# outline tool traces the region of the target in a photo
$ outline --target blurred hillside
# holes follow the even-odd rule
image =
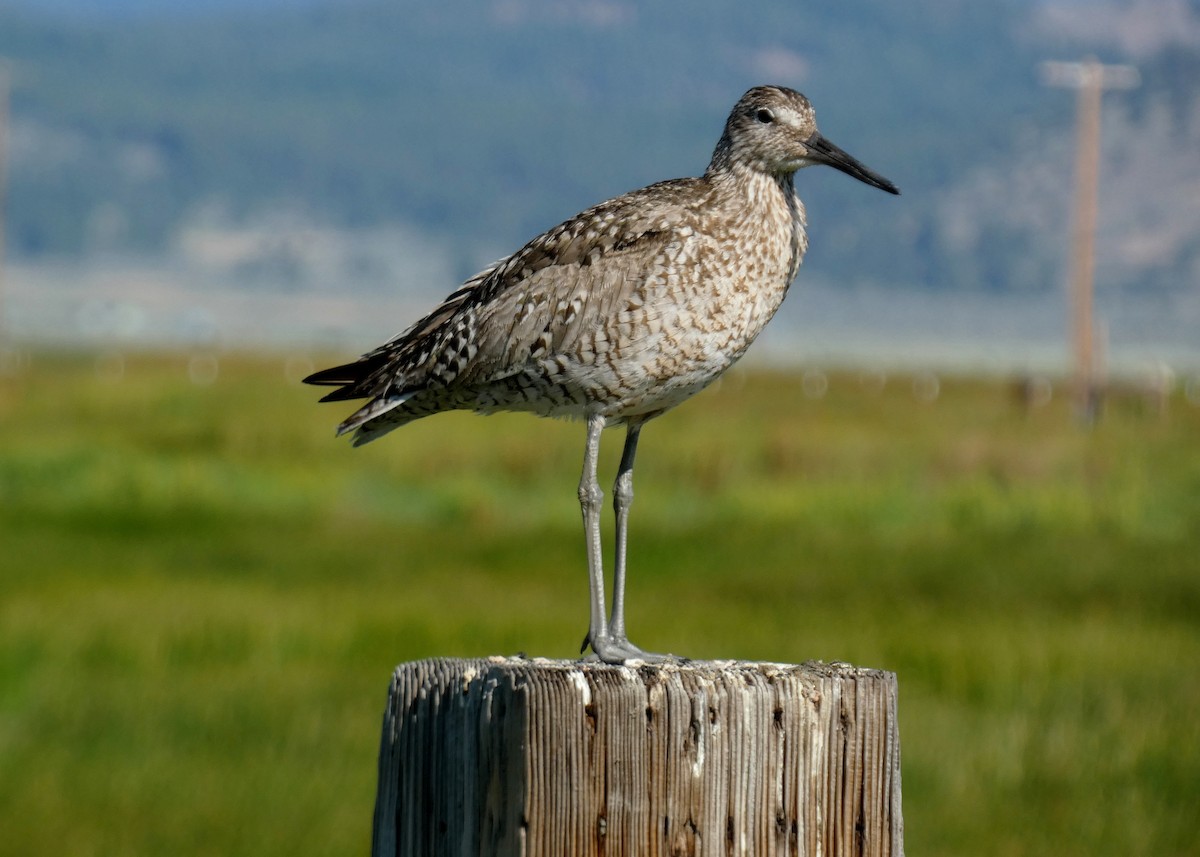
[[[1074,93],[1041,85],[1037,63],[1094,53],[1106,61],[1136,63],[1144,85],[1106,100],[1097,286],[1117,295],[1196,293],[1200,265],[1200,5],[1194,0],[1130,0],[1126,2],[914,0],[908,3],[671,2],[642,5],[614,0],[449,0],[435,5],[408,0],[272,0],[246,7],[218,0],[175,6],[151,0],[0,0],[0,56],[7,57],[13,82],[8,251],[17,264],[161,260],[241,290],[318,295],[412,295],[422,303],[554,223],[596,201],[655,180],[703,171],[729,105],[750,85],[770,81],[796,86],[812,97],[826,135],[902,186],[898,202],[831,171],[812,170],[800,177],[813,239],[804,279],[859,287],[1026,294],[1060,289],[1069,221]]]

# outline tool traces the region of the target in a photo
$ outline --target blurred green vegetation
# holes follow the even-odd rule
[[[361,451],[331,437],[343,407],[321,406],[279,357],[223,355],[215,383],[190,383],[185,354],[145,353],[97,364],[94,355],[35,354],[31,365],[0,380],[0,821],[5,853],[92,855],[364,853],[368,846],[380,717],[391,667],[410,658],[516,653],[572,658],[586,625],[586,573],[575,492],[583,427],[516,416],[445,415],[415,424]],[[643,436],[631,535],[630,633],[641,646],[704,658],[846,660],[899,673],[907,848],[911,854],[1185,855],[1200,847],[1194,816],[1200,772],[1200,410],[1175,395],[1164,414],[1134,394],[1114,398],[1094,431],[1080,430],[1062,399],[1025,411],[1002,379],[944,379],[936,403],[917,402],[910,378],[895,376],[879,391],[853,373],[831,374],[825,397],[808,399],[796,374],[736,371],[713,390],[649,426]],[[609,434],[603,466],[611,479],[621,437]]]

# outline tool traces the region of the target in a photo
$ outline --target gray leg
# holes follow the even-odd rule
[[[597,463],[601,434],[606,420],[600,416],[592,416],[587,421],[587,436],[582,474],[578,490],[584,525],[587,553],[590,602],[590,624],[585,646],[589,644],[595,649],[598,641],[607,637],[607,628],[605,620],[605,598],[600,535],[600,518],[603,495],[597,480]]]
[[[627,530],[629,511],[633,498],[633,485],[632,470],[642,424],[629,423],[625,443],[614,487],[614,508],[616,520],[616,549],[612,614],[608,626],[609,634],[620,641],[626,639],[624,615],[624,596],[626,573]]]
[[[597,626],[595,617],[597,608],[603,618],[603,580],[592,579],[593,594],[592,603],[593,619],[588,641],[596,657],[605,663],[620,664],[633,659],[654,663],[666,660],[666,656],[643,651],[626,638],[624,615],[624,599],[628,513],[633,496],[632,470],[641,423],[629,425],[624,449],[614,488],[614,507],[616,514],[616,541],[617,551],[614,578],[613,611],[607,625]],[[591,445],[591,426],[589,422],[589,445],[585,460],[585,474],[595,485],[595,457]],[[589,529],[589,558],[594,536],[597,555],[596,569],[599,569],[598,510],[596,511],[596,530]],[[598,508],[601,493],[597,487],[587,495],[595,499]],[[585,521],[590,520],[585,506]],[[581,482],[580,497],[585,496]],[[593,566],[589,559],[589,574]]]

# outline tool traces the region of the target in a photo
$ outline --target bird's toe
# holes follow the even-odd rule
[[[639,663],[655,664],[670,661],[683,660],[673,655],[648,652],[631,643],[626,637],[603,636],[589,640],[593,655],[584,659],[589,661],[595,659],[604,663],[616,665],[632,665]]]

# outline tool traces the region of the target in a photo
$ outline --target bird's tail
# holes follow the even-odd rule
[[[355,430],[354,445],[358,446],[371,441],[412,420],[416,416],[391,413],[411,398],[420,390],[400,389],[383,377],[387,364],[386,355],[370,354],[356,361],[316,372],[303,379],[304,383],[320,386],[334,386],[338,388],[322,397],[320,402],[333,402],[367,398],[372,399],[339,424],[337,431],[338,437]]]
[[[374,440],[395,429],[422,416],[408,413],[400,407],[415,395],[417,391],[408,392],[375,399],[362,407],[341,423],[337,429],[338,437],[355,430],[353,445],[357,447]]]

